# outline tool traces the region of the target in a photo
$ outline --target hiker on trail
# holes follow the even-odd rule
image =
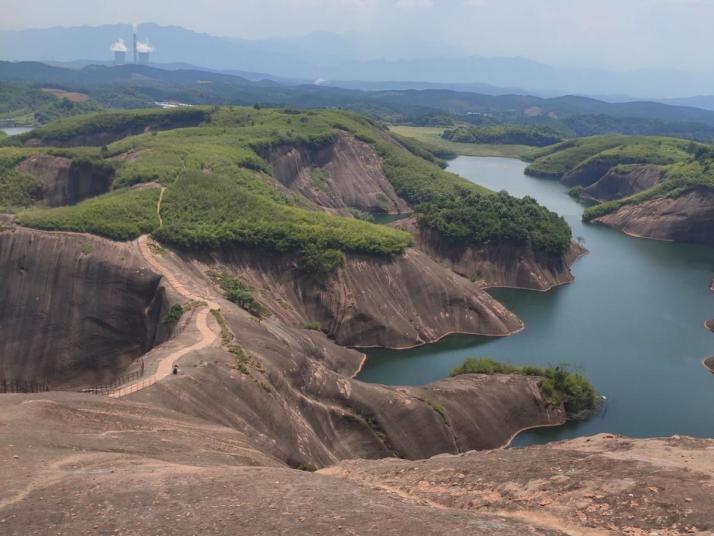
[[[177,375],[178,373],[178,365],[174,364],[173,367],[173,371],[172,371],[174,375]]]

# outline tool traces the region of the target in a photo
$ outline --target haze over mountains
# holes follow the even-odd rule
[[[665,69],[647,69],[619,72],[591,69],[574,69],[560,68],[518,57],[465,57],[451,46],[426,40],[415,47],[413,43],[385,42],[354,33],[342,35],[326,32],[313,33],[300,38],[265,39],[253,41],[213,36],[179,27],[143,24],[138,27],[140,37],[149,41],[155,48],[151,61],[160,64],[187,64],[213,69],[256,73],[308,82],[317,81],[350,88],[368,89],[443,88],[496,94],[509,93],[527,93],[545,96],[576,94],[599,96],[615,101],[636,98],[665,99],[709,95],[714,87],[714,74],[695,73]],[[130,43],[132,26],[114,25],[0,31],[0,60],[70,62],[80,60],[111,61],[110,45],[119,37]],[[676,103],[712,107],[710,99],[694,101],[681,100]]]

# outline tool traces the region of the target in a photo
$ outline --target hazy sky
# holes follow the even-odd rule
[[[714,47],[714,0],[159,0],[28,0],[0,0],[0,27],[7,29],[34,27],[89,25],[123,22],[153,22],[178,25],[213,34],[254,39],[266,37],[295,36],[317,31],[372,33],[382,41],[388,38],[397,39],[404,45],[427,39],[444,43],[462,54],[521,56],[565,66],[575,65],[624,69],[667,66],[699,71],[714,71],[711,58]],[[435,55],[443,51],[435,47]]]

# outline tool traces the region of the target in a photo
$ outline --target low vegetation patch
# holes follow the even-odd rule
[[[132,240],[157,228],[159,224],[156,209],[159,193],[157,189],[151,190],[121,190],[93,198],[73,206],[44,209],[32,209],[17,214],[17,222],[21,225],[37,229],[81,232],[94,234],[115,240],[124,241]]]
[[[154,109],[108,112],[102,112],[74,117],[66,117],[50,123],[45,126],[15,137],[14,142],[22,142],[35,138],[43,145],[103,145],[107,139],[116,139],[150,130],[159,130],[199,125],[210,118],[209,110],[202,108],[179,108],[168,110]],[[75,107],[86,103],[70,103]],[[74,143],[77,139],[81,143]]]
[[[326,213],[303,209],[279,202],[241,187],[240,180],[233,177],[201,174],[193,172],[184,174],[177,182],[177,186],[166,191],[162,204],[163,227],[154,234],[157,238],[168,243],[191,249],[211,249],[224,246],[242,245],[283,252],[299,252],[301,265],[305,270],[328,274],[344,262],[344,252],[384,255],[398,254],[411,244],[411,236],[404,232],[358,220],[333,216]],[[243,171],[247,175],[253,172]]]
[[[563,140],[563,136],[557,131],[548,127],[511,125],[491,125],[487,126],[462,126],[444,131],[442,137],[447,140],[459,143],[482,144],[492,144],[523,145],[541,147],[555,144]]]
[[[231,273],[225,270],[219,271],[211,271],[208,275],[220,286],[224,293],[225,298],[239,306],[258,318],[262,318],[269,315],[269,311],[255,299],[252,293],[252,289],[246,285]]]
[[[177,324],[182,317],[184,313],[184,309],[182,305],[178,304],[171,305],[171,307],[164,321],[165,323],[170,324]]]
[[[581,375],[571,371],[567,367],[559,366],[554,367],[518,366],[481,358],[472,358],[464,361],[462,365],[450,371],[452,377],[465,374],[502,374],[535,376],[540,378],[539,387],[544,398],[553,405],[563,404],[569,416],[575,416],[590,411],[595,407],[596,393],[591,383]]]
[[[400,254],[413,243],[409,234],[393,228],[313,210],[303,197],[278,189],[269,174],[272,169],[263,158],[272,147],[297,146],[320,148],[335,141],[340,133],[348,133],[373,146],[383,160],[383,170],[398,194],[412,206],[421,224],[436,230],[453,243],[482,245],[509,242],[527,244],[540,251],[559,254],[566,250],[570,234],[567,224],[531,199],[519,200],[488,190],[440,168],[443,163],[419,143],[396,140],[368,119],[355,114],[334,110],[304,111],[246,108],[194,108],[177,111],[145,110],[100,114],[66,119],[47,125],[32,135],[44,142],[68,143],[83,136],[139,134],[93,150],[85,147],[80,149],[115,170],[113,193],[74,206],[50,211],[33,210],[21,216],[20,223],[39,228],[91,232],[119,240],[131,239],[150,231],[160,241],[187,249],[205,250],[236,245],[295,254],[303,271],[320,276],[331,273],[344,264],[346,253],[385,256]],[[163,225],[159,228],[153,202],[159,190],[126,191],[121,188],[154,181],[166,186],[161,209]],[[315,169],[310,175],[316,186],[326,186],[326,177]]]
[[[518,199],[504,193],[486,196],[475,193],[467,193],[461,196],[441,197],[421,205],[417,218],[421,224],[438,230],[441,235],[453,243],[467,245],[471,243],[490,245],[505,242],[529,246],[538,251],[553,255],[563,255],[569,247],[572,236],[571,230],[563,218],[543,207],[530,197]]]
[[[603,175],[608,169],[623,164],[671,164],[689,158],[688,148],[692,142],[682,139],[659,137],[612,135],[605,135],[570,140],[539,151],[532,155],[532,163],[526,170],[526,174],[548,178],[561,178],[580,169],[589,167],[600,169]]]

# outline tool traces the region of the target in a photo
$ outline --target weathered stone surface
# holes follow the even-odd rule
[[[25,380],[45,380],[55,387],[98,383],[111,380],[166,335],[160,324],[161,311],[166,305],[159,277],[145,267],[133,245],[116,243],[90,236],[67,233],[47,233],[15,228],[0,233],[0,377]]]
[[[397,213],[410,212],[410,208],[404,200],[399,197],[382,170],[382,160],[372,146],[345,133],[338,135],[336,141],[316,147],[308,146],[286,146],[273,148],[263,156],[271,165],[274,176],[289,190],[300,194],[320,207],[346,215],[350,214],[349,208],[369,212]]]
[[[341,477],[373,488],[388,490],[416,502],[427,502],[437,507],[480,514],[495,513],[532,524],[563,530],[568,534],[597,535],[667,536],[691,534],[710,534],[714,529],[714,518],[711,514],[714,503],[714,441],[683,438],[636,440],[607,434],[544,446],[439,457],[420,462],[392,460],[344,462],[320,473]]]
[[[599,202],[603,202],[623,198],[648,189],[654,186],[663,180],[663,167],[654,165],[642,165],[623,173],[614,168],[596,182],[583,190],[580,196],[586,199],[590,199]]]
[[[75,162],[67,158],[45,154],[37,154],[29,157],[21,162],[17,167],[18,171],[37,177],[43,184],[42,202],[50,207],[54,207],[75,204],[85,199],[108,192],[112,184],[113,172],[108,168],[98,168],[87,162]]]
[[[466,333],[496,336],[505,336],[520,330],[523,322],[476,285],[439,264],[417,249],[408,249],[405,254],[388,259],[350,255],[344,268],[331,277],[317,276],[300,271],[294,257],[260,254],[246,250],[235,249],[215,254],[207,263],[218,263],[246,281],[277,316],[290,325],[301,326],[308,322],[315,322],[339,344],[344,346],[404,348],[435,341],[450,333]]]
[[[152,405],[65,393],[41,395],[0,395],[0,460],[3,464],[3,484],[0,488],[0,528],[6,535],[163,534],[182,535],[203,534],[393,535],[546,536],[663,536],[706,535],[714,531],[714,487],[714,441],[685,438],[638,440],[606,435],[535,447],[438,456],[421,462],[392,459],[346,461],[313,473],[291,469],[254,446],[254,430],[241,431],[213,424]]]
[[[509,245],[457,247],[448,243],[431,230],[419,227],[413,217],[396,222],[393,226],[411,233],[416,243],[416,247],[462,276],[475,282],[482,287],[504,287],[523,288],[544,291],[574,281],[570,267],[578,258],[586,254],[587,250],[574,241],[565,257],[556,257],[536,253],[529,248]]]
[[[614,212],[595,219],[594,222],[612,227],[633,236],[662,240],[699,243],[710,245],[714,244],[714,191],[707,188],[697,187],[675,198],[666,197],[653,199],[636,204],[626,205]]]
[[[456,452],[476,448],[494,448],[507,443],[515,432],[527,427],[563,423],[562,412],[545,404],[536,385],[536,378],[466,376],[447,380],[422,388],[397,388],[362,383],[351,378],[362,365],[363,357],[360,352],[337,345],[322,333],[287,324],[278,313],[258,321],[244,310],[218,297],[210,297],[221,305],[227,326],[250,359],[248,374],[241,373],[236,366],[236,357],[219,347],[196,352],[181,359],[181,376],[131,396],[137,400],[166,407],[241,430],[249,431],[264,451],[294,466],[307,461],[323,467],[340,459],[359,457],[373,458],[396,455],[409,458],[425,458],[441,452]],[[187,284],[190,288],[210,288],[211,284],[205,274],[211,259],[184,258],[166,251],[161,262],[191,279]],[[293,303],[273,294],[273,303],[262,299],[269,292],[279,292],[278,284],[260,286],[235,264],[230,264],[235,273],[261,290],[259,298],[265,305]],[[279,263],[274,270],[284,273]]]

